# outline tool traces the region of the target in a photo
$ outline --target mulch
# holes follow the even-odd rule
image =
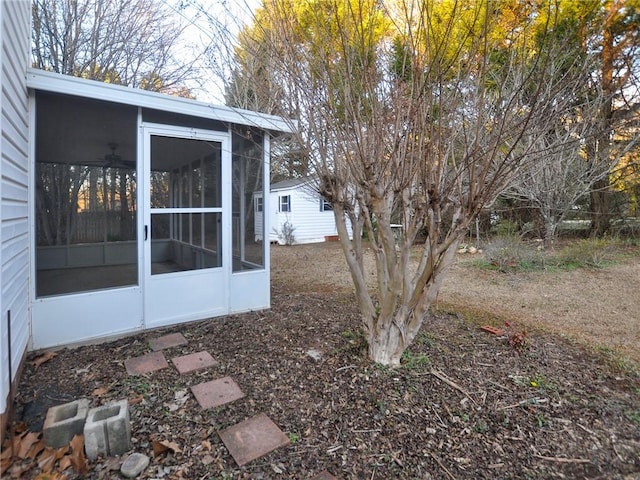
[[[91,407],[123,398],[129,398],[134,451],[151,456],[151,464],[139,478],[309,479],[325,470],[341,479],[452,479],[565,478],[640,479],[640,379],[636,371],[611,364],[601,356],[569,341],[541,332],[527,332],[523,345],[513,345],[513,335],[496,336],[454,314],[436,313],[427,323],[397,370],[367,362],[355,299],[345,291],[293,292],[283,283],[275,282],[270,311],[247,313],[149,332],[103,344],[63,350],[43,363],[27,363],[15,404],[16,423],[39,432],[48,406],[84,397],[91,399]],[[263,412],[289,437],[290,444],[238,468],[217,433]],[[180,331],[189,342],[165,351],[168,358],[207,350],[220,364],[182,376],[172,367],[140,376],[128,376],[124,360],[150,352],[149,339]],[[190,386],[225,376],[233,377],[246,397],[219,408],[202,409],[190,393]],[[82,476],[67,468],[66,478],[119,478],[120,458],[97,459]],[[36,461],[20,460],[22,478],[36,478],[40,471]],[[524,334],[512,325],[514,335]]]

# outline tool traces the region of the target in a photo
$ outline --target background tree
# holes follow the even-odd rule
[[[640,83],[637,75],[640,70],[640,0],[611,0],[571,1],[565,0],[562,4],[565,8],[562,14],[576,22],[582,21],[584,34],[585,49],[594,51],[598,54],[599,66],[592,73],[597,90],[594,94],[603,96],[606,100],[603,104],[596,118],[600,134],[587,144],[587,153],[592,163],[616,164],[621,157],[637,143],[637,138],[631,137],[627,143],[622,143],[620,134],[616,137],[616,131],[629,130],[631,123],[635,123],[637,129],[637,114],[640,107]],[[605,177],[595,182],[590,195],[591,223],[591,233],[595,236],[601,236],[609,231],[612,214],[610,177]]]
[[[191,98],[191,91],[185,87],[185,82],[193,77],[195,71],[192,64],[184,61],[183,22],[169,3],[150,0],[32,0],[32,49],[34,66],[43,70]],[[85,181],[92,187],[87,207],[94,212],[103,212],[106,220],[107,211],[119,216],[121,232],[134,232],[132,221],[134,211],[135,170],[128,168],[98,168],[85,165],[67,165],[62,163],[39,167],[38,194],[39,221],[45,234],[41,241],[51,244],[65,243],[73,240],[78,212],[78,199]],[[98,191],[103,199],[100,206]]]
[[[179,58],[184,44],[181,38],[184,26],[178,15],[164,2],[147,0],[32,0],[32,40],[34,67],[54,72],[156,91],[173,93],[174,89],[180,89],[194,74],[193,65]]]
[[[496,9],[493,2],[417,1],[382,2],[370,0],[312,0],[308,1],[267,0],[256,17],[263,20],[247,29],[239,52],[245,57],[238,65],[251,65],[252,70],[242,70],[249,80],[254,72],[262,72],[250,86],[267,98],[269,86],[276,83],[282,102],[279,113],[296,116],[300,121],[297,142],[304,146],[318,181],[317,190],[332,202],[340,240],[355,287],[371,360],[397,366],[405,349],[410,345],[428,314],[460,242],[473,218],[510,184],[523,165],[557,144],[540,143],[552,125],[569,112],[583,78],[578,75],[549,75],[549,70],[560,64],[582,61],[581,57],[568,57],[562,45],[545,33],[556,18],[550,14],[542,15],[529,4],[505,1]],[[370,292],[363,260],[363,233],[367,237],[376,260],[375,289]],[[404,233],[398,242],[390,224],[401,223]],[[352,239],[347,234],[347,218],[354,230]],[[261,81],[266,73],[276,82]]]

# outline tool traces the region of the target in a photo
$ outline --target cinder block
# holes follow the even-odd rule
[[[68,444],[76,434],[82,434],[89,407],[89,399],[80,399],[72,402],[52,407],[48,409],[43,428],[43,438],[46,445],[53,448],[59,448]]]
[[[126,399],[89,410],[84,428],[85,450],[88,459],[94,461],[99,455],[108,456],[120,455],[130,450],[131,446],[130,439],[131,439],[129,413],[128,408],[128,402]]]

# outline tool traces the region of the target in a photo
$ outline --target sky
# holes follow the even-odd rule
[[[215,104],[224,104],[224,91],[222,83],[215,73],[225,69],[231,55],[230,42],[221,42],[220,37],[234,38],[244,24],[251,22],[253,10],[260,4],[260,0],[163,0],[175,13],[176,17],[184,24],[184,31],[181,60],[194,63],[200,72],[197,79],[186,83],[198,100]],[[209,48],[209,55],[203,56],[202,52]]]

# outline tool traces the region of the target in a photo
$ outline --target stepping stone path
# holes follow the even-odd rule
[[[235,381],[229,377],[222,378],[190,387],[199,404],[203,409],[214,408],[242,398],[245,396]]]
[[[279,448],[290,443],[288,436],[284,434],[280,428],[263,413],[217,433],[233,458],[240,467]],[[177,346],[187,345],[189,343],[181,333],[174,333],[150,340],[149,345],[153,352],[148,354],[125,360],[125,367],[128,375],[139,375],[170,367],[162,351]],[[191,386],[191,390],[201,408],[206,409],[228,404],[245,396],[235,381],[230,377],[226,377]],[[173,358],[170,360],[181,375],[200,369],[220,365],[206,350]],[[312,480],[336,480],[332,475],[325,471],[315,476]]]
[[[258,415],[219,432],[220,437],[227,448],[238,465],[242,466],[257,458],[263,456],[279,447],[289,444],[289,438],[264,414]]]
[[[139,375],[159,370],[169,366],[162,352],[155,352],[141,356],[125,360],[125,365],[128,375]]]

